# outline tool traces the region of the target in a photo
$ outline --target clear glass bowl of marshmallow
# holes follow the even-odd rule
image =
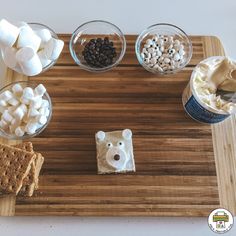
[[[37,84],[33,82],[25,81],[19,81],[7,85],[0,90],[0,136],[9,139],[20,140],[24,139],[31,138],[38,135],[46,128],[50,121],[52,114],[52,105],[50,97],[45,88],[42,84]]]
[[[190,62],[192,55],[192,44],[190,39],[186,33],[181,29],[174,25],[166,23],[159,23],[151,26],[144,30],[138,37],[135,44],[135,50],[137,58],[139,62],[146,70],[156,74],[168,74],[175,73],[181,70]]]
[[[51,29],[47,26],[42,24],[36,23],[29,23],[21,22],[16,25],[14,25],[3,19],[0,22],[0,41],[2,56],[3,60],[7,67],[21,74],[28,76],[34,76],[39,74],[47,70],[53,66],[56,62],[59,57],[62,50],[64,46],[64,42],[58,38],[57,34]]]

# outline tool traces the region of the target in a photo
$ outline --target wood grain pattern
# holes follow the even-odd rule
[[[120,65],[111,71],[96,74],[83,71],[73,63],[68,50],[69,35],[61,35],[67,44],[57,64],[50,70],[29,80],[39,83],[44,83],[53,100],[53,117],[47,129],[39,136],[33,139],[35,150],[40,152],[46,157],[40,180],[40,188],[31,198],[17,197],[15,208],[15,215],[63,215],[98,216],[207,216],[211,210],[220,206],[225,206],[232,211],[235,203],[235,182],[228,182],[230,175],[230,180],[235,181],[235,169],[228,165],[234,163],[233,141],[236,133],[227,134],[225,125],[219,125],[227,138],[224,145],[231,145],[230,154],[227,148],[222,148],[220,131],[210,126],[196,123],[184,112],[181,100],[181,94],[188,82],[193,67],[205,57],[216,54],[223,55],[222,44],[214,37],[208,37],[196,36],[192,37],[193,47],[193,57],[189,65],[179,73],[165,77],[149,73],[139,66],[134,53],[134,41],[137,36],[127,36],[127,51],[125,57]],[[94,136],[95,132],[99,130],[110,131],[129,127],[133,132],[134,152],[137,172],[133,174],[97,176],[96,155]],[[229,193],[223,194],[224,189],[229,189]],[[212,131],[213,133],[214,149],[212,143]],[[229,167],[231,175],[227,172]],[[226,178],[224,182],[222,175]]]
[[[236,117],[235,115],[222,122],[212,126],[212,130],[213,142],[215,158],[217,174],[220,203],[221,206],[231,211],[232,215],[236,215],[236,145]],[[211,55],[213,56],[218,55],[225,55],[225,53],[221,43],[219,39],[215,37],[205,39],[204,50],[206,56]]]

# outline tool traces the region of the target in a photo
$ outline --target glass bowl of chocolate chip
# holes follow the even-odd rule
[[[126,49],[126,41],[124,35],[120,29],[115,25],[109,22],[100,20],[94,20],[81,25],[74,31],[70,40],[69,47],[71,55],[74,60],[81,68],[91,72],[103,72],[111,69],[119,64],[123,57],[125,53]]]
[[[191,40],[187,34],[183,30],[177,26],[171,24],[165,23],[161,23],[150,26],[142,32],[138,37],[136,41],[135,48],[136,55],[139,62],[146,70],[151,72],[155,74],[170,74],[175,73],[183,69],[190,62],[192,55],[192,45]]]

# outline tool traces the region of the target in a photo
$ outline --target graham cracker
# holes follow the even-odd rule
[[[38,188],[38,179],[41,168],[44,161],[44,157],[39,153],[35,153],[36,156],[35,159],[31,165],[31,168],[29,174],[27,175],[23,181],[23,184],[20,193],[22,195],[28,196],[32,196],[34,191],[34,190]],[[34,152],[32,143],[30,142],[26,142],[21,144],[16,145],[16,147],[29,151],[33,153]]]
[[[23,181],[25,178],[29,173],[32,164],[35,159],[36,155],[34,153],[25,151],[18,148],[3,144],[0,144],[0,178],[1,176],[0,183],[0,192],[7,193],[11,193],[18,194],[23,184]]]

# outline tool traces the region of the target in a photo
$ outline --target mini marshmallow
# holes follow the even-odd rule
[[[47,118],[49,116],[50,112],[51,111],[47,108],[45,111],[45,114],[44,114]]]
[[[49,104],[48,100],[44,99],[42,99],[42,102],[41,107],[47,107],[48,109],[49,106]]]
[[[19,137],[22,137],[23,136],[25,132],[23,131],[25,130],[21,128],[23,127],[17,127],[15,130],[15,135]]]
[[[2,45],[4,47],[12,47],[15,43],[18,37],[20,31],[21,30],[4,19],[3,18],[0,22],[0,45]]]
[[[22,120],[24,116],[26,113],[24,110],[25,109],[21,106],[23,105],[19,106],[13,113],[13,116],[20,120]]]
[[[31,30],[30,26],[24,26],[20,28],[20,31],[19,36],[17,42],[17,48],[21,48],[30,47],[36,52],[37,52],[40,46],[41,41],[40,37],[36,35],[32,29]]]
[[[49,30],[47,29],[43,29],[35,31],[35,34],[39,36],[41,40],[41,43],[44,44],[48,42],[52,37],[52,36]]]
[[[12,92],[11,92],[8,90],[4,91],[1,95],[0,93],[0,100],[2,100],[6,102],[12,98],[13,96]]]
[[[12,86],[12,90],[14,94],[14,95],[18,96],[18,97],[22,95],[23,89],[21,85],[17,83]]]
[[[7,106],[7,102],[3,100],[0,100],[0,106],[4,107]]]
[[[22,104],[18,107],[21,108],[23,110],[24,114],[26,114],[28,110],[26,105],[24,104]]]
[[[35,117],[41,114],[38,110],[34,108],[30,108],[28,114],[29,117]]]
[[[14,118],[12,121],[10,126],[9,126],[11,133],[14,133],[17,127],[19,127],[19,126],[21,122],[20,120]]]
[[[58,59],[59,56],[62,51],[62,50],[64,46],[64,42],[61,40],[53,38],[51,38],[47,44],[46,44],[44,49],[42,50],[45,50],[45,54],[48,59],[50,60],[54,60]]]
[[[25,127],[25,132],[27,132],[29,134],[34,134],[38,128],[38,124],[35,122],[29,122]]]
[[[39,109],[39,113],[42,115],[47,117],[47,115],[48,117],[50,112],[48,108],[49,107],[42,107]]]
[[[11,115],[6,109],[2,115],[2,119],[4,119],[4,121],[8,122],[6,123],[11,123],[11,122],[13,119],[12,115]]]
[[[46,55],[44,50],[42,50],[38,52],[38,55],[41,62],[43,68],[48,66],[52,61],[48,59]]]
[[[42,70],[42,65],[38,56],[31,47],[25,47],[21,49],[16,53],[16,58],[18,62],[19,63],[23,73],[28,76],[33,76],[39,74]]]
[[[17,106],[19,103],[19,101],[15,98],[10,98],[12,99],[8,100],[8,103],[13,106]]]
[[[23,89],[23,93],[22,98],[32,100],[34,97],[34,92],[32,88],[30,87],[26,87]]]
[[[45,125],[47,122],[47,117],[43,115],[42,115],[38,117],[38,122],[43,125]]]
[[[6,66],[12,69],[15,69],[17,65],[16,55],[17,49],[16,49],[12,47],[5,47],[7,48],[3,49],[3,60]]]
[[[4,129],[4,130],[8,128],[8,123],[2,119],[0,121],[0,128]]]
[[[36,95],[41,96],[42,97],[46,91],[46,87],[45,89],[44,85],[40,84],[34,89]]]
[[[42,98],[39,96],[38,96],[34,97],[34,98],[30,103],[30,107],[37,109],[39,109],[41,107],[42,103]]]
[[[31,104],[30,103],[30,100],[23,97],[21,97],[20,100],[21,103],[27,105]]]

